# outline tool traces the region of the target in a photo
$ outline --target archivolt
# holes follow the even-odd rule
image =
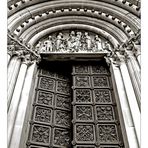
[[[140,27],[140,22],[138,17],[140,12],[137,12],[133,9],[128,9],[124,6],[117,3],[106,0],[95,1],[93,0],[72,0],[68,1],[66,0],[46,1],[42,1],[36,0],[36,2],[25,3],[24,5],[16,8],[9,11],[8,26],[9,31],[13,34],[16,34],[18,37],[23,39],[25,43],[29,43],[33,45],[42,37],[43,37],[54,31],[58,31],[67,28],[71,29],[74,28],[83,28],[89,31],[97,32],[99,34],[105,37],[108,36],[107,38],[112,41],[112,45],[120,44],[129,38],[133,34],[137,33]],[[9,2],[9,6],[14,4],[10,3]],[[102,32],[106,32],[105,36],[101,31]],[[12,2],[16,3],[15,0]]]

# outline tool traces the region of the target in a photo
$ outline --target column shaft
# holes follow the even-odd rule
[[[17,59],[16,64],[15,62],[14,70],[12,74],[11,78],[8,83],[7,98],[7,108],[9,111],[9,107],[11,102],[12,95],[14,90],[18,75],[21,63],[21,59]]]
[[[9,146],[11,138],[12,132],[14,125],[15,120],[17,111],[18,110],[18,106],[20,99],[21,94],[24,82],[24,81],[26,74],[27,69],[27,65],[23,63],[22,65],[21,63],[21,65],[17,81],[15,87],[14,92],[12,98],[12,99],[8,113],[8,146]]]
[[[135,58],[133,57],[134,56],[130,57],[130,62],[131,62],[134,73],[135,76],[138,84],[140,88],[141,86],[141,74],[140,69],[137,63]]]
[[[27,72],[22,93],[20,100],[20,101],[16,118],[15,123],[11,140],[10,147],[11,148],[19,148],[24,146],[19,145],[25,141],[25,129],[27,128],[28,116],[30,112],[30,109],[29,109],[32,103],[30,98],[32,98],[32,91],[35,83],[35,77],[34,73],[36,72],[36,65],[34,62],[34,64],[30,66],[27,70]],[[21,136],[23,136],[22,140],[21,141]],[[16,136],[17,134],[17,138]]]
[[[133,87],[132,88],[132,83],[129,75],[128,70],[125,63],[123,62],[121,62],[120,68],[122,77],[124,84],[125,89],[129,104],[132,116],[135,129],[137,137],[139,143],[140,145],[140,112],[136,98]]]
[[[9,66],[8,64],[8,69],[7,73],[8,73],[7,77],[7,81],[8,87],[11,80],[15,67],[16,61],[17,61],[17,57],[15,55],[10,61]]]
[[[131,62],[131,60],[130,58],[127,62],[127,66],[129,71],[130,76],[134,90],[134,91],[136,95],[137,101],[139,108],[140,110],[141,106],[141,85],[140,85],[138,80],[137,79],[136,75],[134,71],[135,70],[133,69],[137,67],[134,67],[133,66]]]
[[[111,74],[114,89],[115,93],[115,96],[117,104],[119,115],[119,116],[123,116],[119,118],[124,120],[122,121],[124,122],[120,121],[121,125],[123,124],[123,126],[121,126],[123,132],[126,133],[126,136],[123,136],[125,144],[125,147],[134,148],[139,148],[139,146],[137,142],[136,134],[133,122],[129,105],[125,91],[125,89],[122,78],[119,68],[117,67],[113,64],[111,64],[111,68],[112,76]],[[128,145],[126,145],[126,143],[128,140]],[[124,129],[122,128],[125,127]],[[126,138],[127,135],[127,140]]]

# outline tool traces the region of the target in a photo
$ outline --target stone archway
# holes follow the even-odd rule
[[[49,0],[8,0],[8,39],[9,37],[8,46],[8,76],[9,80],[8,89],[8,147],[13,148],[13,147],[18,148],[26,145],[26,140],[25,138],[28,131],[28,124],[30,109],[32,90],[34,90],[37,65],[42,61],[47,60],[72,61],[70,60],[81,61],[83,59],[92,61],[101,58],[105,58],[108,65],[109,64],[113,86],[116,93],[115,95],[122,132],[126,134],[123,136],[124,146],[132,148],[138,148],[140,141],[140,64],[140,2],[131,0],[87,0],[55,0],[47,1]],[[104,52],[100,52],[65,53],[45,53],[37,52],[35,47],[39,41],[42,41],[55,32],[60,32],[64,30],[84,30],[90,33],[94,33],[100,36],[102,40],[109,42],[112,47],[110,51]],[[81,142],[74,139],[73,145],[80,144],[75,147],[82,147]],[[89,147],[102,146],[95,142]],[[90,125],[91,129],[95,129],[97,125]],[[90,78],[92,73],[89,73],[89,79],[94,80]],[[107,147],[119,147],[117,146],[106,146]],[[69,44],[70,47],[75,44]],[[79,109],[75,106],[75,110]],[[78,47],[76,45],[72,47]],[[40,107],[38,110],[42,110]],[[95,138],[97,138],[96,133]]]

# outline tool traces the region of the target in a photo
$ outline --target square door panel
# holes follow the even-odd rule
[[[76,143],[80,144],[81,142],[81,144],[85,143],[86,144],[94,144],[95,142],[95,132],[94,125],[92,124],[78,124],[78,123],[74,125],[74,138],[76,142]]]
[[[57,81],[56,84],[56,90],[58,93],[70,95],[70,91],[71,93],[70,88],[70,83],[66,81]]]
[[[99,124],[97,125],[98,129],[98,140],[100,143],[107,144],[118,144],[119,140],[117,130],[117,128],[115,124]]]
[[[39,90],[37,93],[37,99],[36,103],[41,104],[39,105],[52,106],[53,105],[53,101],[54,95],[53,93]]]
[[[90,77],[88,76],[78,75],[80,76],[74,76],[74,86],[77,88],[90,88],[91,87],[90,82]]]
[[[72,146],[70,146],[71,144],[71,138],[70,131],[66,129],[54,128],[52,136],[53,136],[53,143],[52,141],[53,145],[54,146],[60,148],[68,148]]]
[[[93,87],[98,88],[109,88],[109,82],[108,77],[104,76],[92,76]]]
[[[91,105],[77,105],[74,107],[74,111],[73,111],[75,119],[74,117],[74,119],[78,122],[93,122],[94,121],[94,117],[93,106]]]
[[[60,110],[55,110],[54,114],[55,113],[54,119],[54,123],[58,126],[65,127],[65,128],[69,128],[71,125],[71,112]]]
[[[90,89],[75,89],[74,92],[74,102],[77,103],[83,103],[81,104],[86,103],[84,104],[88,103],[92,103],[92,93]]]
[[[51,130],[50,126],[46,126],[37,124],[33,124],[35,125],[32,125],[31,130],[31,137],[30,142],[36,144],[49,145],[50,141],[49,139],[50,139],[51,134]]]
[[[56,102],[55,105],[56,103],[56,108],[67,110],[71,110],[71,96],[61,95],[57,94],[55,98],[56,98]]]
[[[96,104],[111,104],[112,103],[112,99],[110,90],[108,89],[94,89],[93,92],[93,97]]]
[[[50,78],[44,77],[40,77],[39,82],[39,88],[42,89],[49,91],[54,91],[55,85],[55,80]]]
[[[97,105],[95,106],[95,110],[96,120],[99,121],[104,121],[102,122],[106,121],[107,122],[114,121],[115,119],[114,111],[112,106],[110,105]]]
[[[44,123],[51,124],[52,120],[51,122],[52,118],[52,110],[49,108],[37,106],[35,107],[34,120],[34,121]]]

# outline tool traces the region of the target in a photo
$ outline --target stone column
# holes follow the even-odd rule
[[[137,63],[135,58],[132,52],[132,50],[130,53],[130,50],[127,54],[127,58],[126,62],[127,60],[127,65],[130,76],[134,90],[134,91],[136,95],[137,101],[139,108],[142,108],[140,107],[141,105],[141,82],[140,69],[138,63]]]
[[[9,70],[8,72],[8,76],[9,74],[8,80],[7,95],[7,109],[9,109],[10,104],[12,96],[16,82],[18,75],[21,63],[21,58],[17,57],[15,57],[15,65],[12,67],[10,67],[14,69],[12,70],[11,74]]]
[[[137,101],[134,91],[130,77],[128,71],[127,67],[124,60],[121,60],[120,65],[120,69],[122,78],[124,85],[124,89],[125,87],[126,94],[130,109],[134,125],[137,137],[137,139],[140,146],[140,112]]]
[[[10,147],[8,148],[19,148],[23,147],[21,143],[23,143],[24,140],[25,142],[25,138],[23,137],[27,137],[25,135],[27,127],[28,121],[28,116],[30,112],[30,108],[32,103],[31,101],[33,97],[32,98],[33,92],[34,91],[32,91],[34,87],[35,81],[35,74],[37,69],[36,67],[36,63],[35,63],[28,67],[26,76],[20,99],[20,101],[17,113],[15,122],[14,127],[10,144]]]
[[[7,80],[8,86],[11,80],[12,75],[15,68],[15,65],[17,60],[17,56],[13,56],[15,57],[11,57],[13,58],[11,59],[9,64],[8,67],[8,72],[7,70],[8,74],[7,76]]]
[[[127,97],[125,88],[121,74],[119,67],[119,65],[114,65],[116,64],[111,63],[110,68],[110,70],[112,74],[111,76],[116,99],[118,111],[120,119],[121,126],[123,134],[124,144],[125,142],[125,147],[134,148],[139,148],[139,144],[137,142],[136,132],[135,129],[134,124],[133,122],[131,113],[130,108],[128,101],[128,97]],[[125,134],[127,135],[124,135]]]
[[[10,143],[11,138],[14,125],[16,117],[16,114],[18,110],[18,106],[19,104],[22,91],[23,86],[24,84],[25,76],[26,78],[27,67],[29,63],[30,62],[24,61],[21,65],[17,80],[13,94],[10,106],[8,112],[8,118],[7,116],[8,120],[8,148]]]

